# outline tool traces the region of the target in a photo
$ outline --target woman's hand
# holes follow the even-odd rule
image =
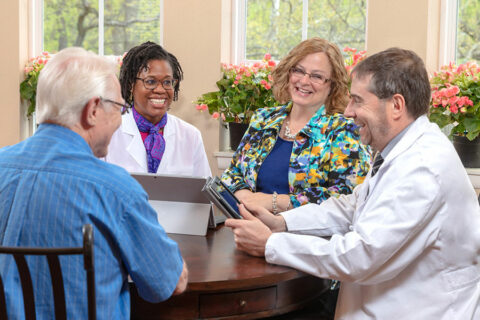
[[[255,193],[251,191],[246,189],[242,189],[235,192],[235,196],[243,203],[247,206],[247,208],[251,205],[257,205],[262,207],[266,209],[271,212],[273,212],[272,202],[273,198],[273,195],[260,192],[255,192]],[[277,197],[277,208],[281,211],[285,211],[290,205],[290,199],[289,195],[285,194],[279,194]]]

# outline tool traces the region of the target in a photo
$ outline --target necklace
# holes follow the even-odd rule
[[[290,130],[289,126],[290,124],[288,119],[285,124],[285,129],[284,136],[289,139],[294,140],[295,140],[297,133],[296,134],[292,134],[291,130]]]

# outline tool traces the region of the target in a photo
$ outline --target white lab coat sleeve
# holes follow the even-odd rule
[[[209,164],[207,155],[204,146],[202,137],[200,131],[196,131],[199,133],[195,136],[195,141],[194,145],[196,149],[195,151],[195,155],[194,166],[195,167],[194,172],[199,174],[199,176],[206,177],[212,176],[211,170]]]
[[[319,236],[324,237],[329,237],[335,234],[346,234],[351,226],[354,212],[356,207],[357,199],[363,187],[360,185],[355,188],[353,193],[349,195],[341,195],[339,198],[331,197],[325,201],[321,205],[313,204],[308,204],[283,213],[282,214],[285,220],[289,232],[293,233]]]
[[[335,234],[328,240],[314,236],[286,233],[274,233],[267,241],[265,255],[268,262],[292,267],[322,278],[330,278],[363,284],[373,284],[392,279],[433,243],[438,235],[438,223],[431,223],[442,202],[440,191],[440,183],[435,175],[426,166],[408,165],[408,161],[404,166],[395,165],[396,170],[387,170],[383,176],[377,177],[378,181],[361,211],[355,213],[350,230],[343,234]],[[289,231],[291,225],[297,228],[304,223],[296,220],[303,219],[303,215],[286,220]],[[336,208],[330,202],[326,202],[327,213],[335,217],[334,211],[341,211],[341,207]],[[318,216],[323,213],[324,205],[317,206]]]

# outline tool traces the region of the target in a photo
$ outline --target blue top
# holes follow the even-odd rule
[[[290,157],[292,153],[293,141],[288,141],[278,137],[272,150],[266,158],[260,168],[257,179],[257,192],[261,192],[271,194],[275,191],[280,194],[290,194],[288,177]]]
[[[130,300],[127,276],[131,276],[141,296],[148,301],[157,302],[167,299],[175,288],[182,270],[182,260],[177,244],[169,239],[157,220],[157,214],[149,204],[146,192],[124,169],[97,159],[84,139],[76,133],[66,128],[51,124],[42,124],[34,136],[16,145],[0,149],[0,242],[1,246],[82,247],[82,226],[88,222],[94,227],[94,254],[97,314],[98,319],[130,319]],[[87,319],[87,300],[86,277],[81,256],[60,257],[62,268],[67,306],[67,319]],[[28,256],[27,261],[31,269],[38,318],[43,319],[51,318],[54,313],[48,266],[44,257]],[[22,291],[12,256],[0,255],[0,272],[4,281],[9,319],[24,319]]]

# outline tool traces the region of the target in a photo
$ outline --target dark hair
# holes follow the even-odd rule
[[[139,72],[148,66],[148,62],[152,60],[166,60],[170,65],[173,72],[173,78],[178,81],[174,88],[174,95],[173,99],[174,101],[178,99],[178,94],[181,80],[183,79],[183,71],[176,57],[157,44],[149,41],[130,49],[125,56],[121,67],[119,79],[121,86],[121,90],[122,96],[128,104],[133,104],[132,90]]]
[[[325,104],[327,114],[343,113],[348,103],[349,98],[348,87],[349,77],[344,65],[344,59],[338,47],[334,44],[324,39],[318,37],[314,37],[303,41],[292,49],[285,58],[284,57],[274,70],[272,74],[274,81],[273,92],[276,99],[281,103],[285,103],[291,99],[290,93],[288,89],[291,68],[296,66],[303,58],[310,54],[323,52],[327,56],[332,69],[330,88],[330,92]]]
[[[387,99],[391,97],[395,94],[400,94],[404,97],[407,109],[415,119],[428,112],[431,95],[431,89],[427,72],[424,64],[422,60],[417,54],[412,51],[398,48],[391,48],[375,54],[362,61],[354,68],[352,73],[353,77],[362,78],[366,76],[372,75],[368,90],[380,99]]]

